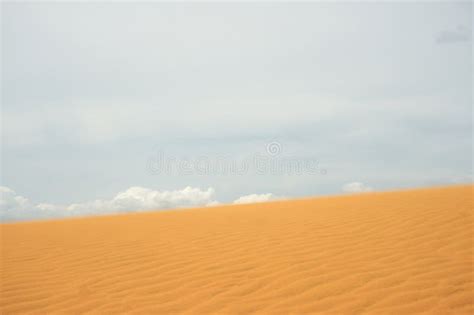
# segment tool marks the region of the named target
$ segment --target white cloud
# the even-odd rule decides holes
[[[15,191],[7,187],[0,186],[0,216],[3,217],[8,215],[11,213],[25,214],[32,206],[28,199],[22,196],[17,195]]]
[[[136,210],[141,210],[164,209],[211,205],[214,201],[215,190],[212,187],[204,191],[197,188],[187,187],[181,190],[167,191],[161,191],[140,187],[131,187],[125,191],[118,193],[112,200],[98,200],[87,203],[73,204],[68,207],[67,210],[76,213],[83,213],[91,210],[95,213],[99,211],[114,212],[126,212]]]
[[[140,187],[131,187],[124,191],[117,194],[113,199],[105,200],[97,200],[81,203],[76,203],[68,205],[58,205],[45,203],[35,204],[31,203],[27,198],[16,194],[16,192],[8,187],[0,186],[1,197],[0,200],[0,217],[4,220],[14,220],[44,218],[76,216],[117,213],[143,210],[164,209],[201,206],[210,206],[219,203],[215,199],[215,192],[213,188],[202,190],[198,188],[187,187],[181,190],[166,191],[161,191]]]
[[[350,183],[344,184],[342,188],[343,192],[350,193],[358,193],[369,192],[373,191],[373,189],[365,184],[360,182],[354,182]]]
[[[233,203],[236,204],[253,203],[270,201],[271,200],[277,199],[278,198],[271,193],[266,193],[268,194],[253,194],[242,196],[234,201]]]
[[[112,199],[98,200],[80,203],[75,203],[67,205],[63,205],[47,203],[40,203],[36,204],[30,201],[26,198],[17,194],[14,190],[4,186],[0,186],[0,221],[28,220],[46,218],[59,218],[63,217],[97,215],[149,210],[170,209],[176,208],[214,206],[221,204],[215,197],[215,191],[212,187],[205,190],[198,188],[189,187],[179,190],[165,190],[161,191],[142,187],[131,187],[124,191],[118,193]],[[278,199],[276,196],[271,193],[265,194],[252,194],[243,196],[237,199],[232,203],[236,204],[263,202]]]

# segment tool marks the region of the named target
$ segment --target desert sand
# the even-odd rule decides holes
[[[241,205],[33,222],[1,224],[1,273],[0,314],[29,313],[39,314],[60,313],[81,313],[114,314],[118,313],[161,314],[187,313],[192,314],[422,314],[474,314],[473,255],[473,185],[342,196]]]

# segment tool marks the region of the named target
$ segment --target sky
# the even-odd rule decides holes
[[[1,7],[1,146],[1,185],[0,216],[4,221],[168,208],[250,202],[354,192],[379,191],[422,186],[447,185],[472,182],[472,2],[331,3],[327,2],[285,3],[193,3],[123,2],[54,3],[2,2]]]

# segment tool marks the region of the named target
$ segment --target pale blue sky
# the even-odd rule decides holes
[[[359,182],[378,190],[468,182],[472,180],[472,3],[302,3],[298,4],[246,3],[221,4],[213,3],[52,3],[2,2],[2,184],[34,203],[68,204],[110,198],[132,186],[146,187],[155,190],[176,190],[186,187],[213,188],[219,202],[230,202],[244,195],[270,193],[280,196],[296,197],[338,193],[346,183]],[[154,175],[147,171],[147,161],[159,150],[177,158],[226,155],[238,160],[266,151],[264,146],[273,141],[281,143],[283,156],[318,160],[326,174],[282,175],[261,175],[252,172],[242,175]]]

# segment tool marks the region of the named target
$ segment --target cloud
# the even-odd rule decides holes
[[[437,34],[436,38],[436,42],[440,44],[444,44],[460,42],[470,41],[471,37],[471,30],[466,27],[463,25],[459,25],[453,30],[445,30]]]
[[[187,187],[181,190],[167,191],[161,191],[140,187],[131,187],[125,191],[118,193],[112,200],[97,200],[86,203],[71,204],[66,210],[74,215],[91,214],[103,212],[114,213],[127,212],[141,210],[166,209],[200,206],[205,206],[213,204],[215,192],[213,188],[204,191],[197,188]]]
[[[0,215],[2,218],[9,215],[15,213],[20,214],[25,214],[31,209],[32,205],[28,199],[22,196],[17,195],[15,191],[7,187],[0,186]]]
[[[210,206],[219,203],[215,199],[215,192],[213,188],[202,190],[198,188],[188,187],[181,190],[161,191],[140,187],[131,187],[124,191],[117,194],[114,198],[107,200],[97,200],[81,203],[76,203],[68,205],[60,205],[45,203],[34,204],[24,197],[19,195],[13,190],[7,187],[0,186],[1,197],[0,200],[0,218],[3,220],[17,220],[75,216],[119,213],[144,210],[180,208],[186,207]]]
[[[264,202],[277,199],[278,198],[271,193],[266,193],[268,194],[253,194],[242,196],[234,201],[233,203],[236,204],[255,203],[260,202]]]
[[[343,192],[350,193],[358,193],[369,192],[373,191],[373,189],[365,184],[360,182],[352,182],[350,183],[344,184],[342,188]]]
[[[180,190],[155,190],[137,186],[131,187],[124,191],[118,193],[111,199],[100,199],[92,201],[80,203],[74,203],[67,205],[63,205],[47,203],[34,203],[9,188],[4,186],[0,186],[0,221],[10,221],[67,217],[122,213],[138,211],[181,208],[186,207],[203,207],[220,205],[221,204],[216,198],[214,189],[201,190],[200,188],[186,187]],[[270,192],[266,194],[252,194],[243,196],[235,200],[234,204],[252,203],[270,201],[278,198]]]

